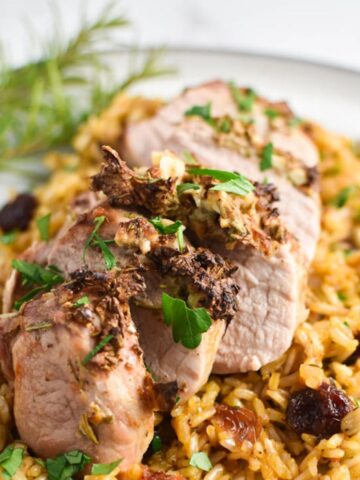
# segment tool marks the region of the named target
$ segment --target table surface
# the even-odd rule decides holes
[[[303,59],[340,66],[360,71],[360,0],[304,0],[295,2],[290,0],[223,0],[220,9],[218,0],[115,0],[117,9],[126,13],[132,21],[132,28],[120,34],[119,41],[127,43],[135,43],[141,46],[181,46],[258,52]],[[45,36],[49,34],[53,27],[51,17],[55,4],[60,14],[56,18],[63,18],[61,31],[65,39],[74,31],[84,15],[80,13],[82,7],[88,17],[94,17],[101,8],[108,4],[108,0],[2,0],[0,23],[0,38],[5,48],[7,59],[16,64],[36,55],[39,50],[35,37],[29,41],[28,23],[32,24],[35,30]]]

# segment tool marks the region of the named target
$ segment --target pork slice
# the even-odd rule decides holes
[[[192,233],[195,244],[204,246],[230,259],[238,267],[233,276],[239,288],[236,300],[236,312],[226,331],[218,349],[214,367],[216,373],[233,373],[254,370],[280,357],[290,346],[297,324],[306,314],[303,299],[304,268],[297,244],[282,227],[282,219],[274,206],[278,198],[273,185],[254,184],[254,190],[244,197],[221,191],[215,191],[212,186],[217,182],[205,175],[189,174],[183,169],[182,175],[164,180],[161,168],[151,168],[140,177],[134,172],[113,152],[112,158],[107,155],[101,171],[95,178],[93,184],[107,194],[113,204],[120,206],[125,202],[145,205],[153,212],[180,219]],[[147,332],[142,338],[150,345],[158,342],[152,334],[147,318],[156,316],[156,312],[150,311],[141,319],[139,328]],[[167,369],[167,345],[162,346],[162,355],[150,359],[157,369]],[[161,164],[167,172],[173,170],[169,162],[177,164],[177,160],[164,151]],[[175,185],[196,182],[198,189],[181,194]],[[144,345],[145,352],[149,347]]]
[[[226,322],[233,314],[233,302],[237,292],[236,284],[228,277],[233,270],[218,256],[202,250],[194,250],[189,243],[186,252],[179,252],[176,235],[159,235],[153,226],[142,215],[123,209],[115,209],[106,204],[102,204],[82,216],[72,225],[55,238],[45,261],[41,258],[43,264],[57,266],[67,280],[74,271],[84,267],[84,258],[88,269],[101,272],[105,270],[104,259],[99,249],[91,247],[84,252],[84,244],[94,228],[94,218],[105,216],[106,220],[98,232],[104,240],[117,241],[109,246],[116,258],[118,268],[142,268],[146,286],[145,292],[136,296],[136,307],[133,317],[137,325],[144,350],[146,363],[150,365],[156,379],[161,383],[177,380],[179,387],[179,396],[183,401],[194,393],[206,382],[216,356],[216,347],[222,336]],[[193,350],[185,349],[182,345],[175,343],[169,329],[162,320],[161,294],[164,289],[173,296],[177,296],[173,291],[181,291],[189,295],[196,294],[201,300],[201,305],[209,310],[214,320],[214,326],[202,335],[201,345]],[[167,350],[167,371],[153,361],[155,357],[163,355],[163,347]],[[148,308],[155,309],[156,315],[148,315]],[[14,287],[12,278],[6,291]],[[182,357],[182,364],[178,365],[178,357]],[[10,296],[16,299],[16,285],[15,293]],[[145,326],[143,318],[148,318]],[[32,259],[39,262],[40,257]],[[153,347],[150,338],[155,343]]]
[[[213,246],[214,250],[226,253],[239,267],[233,276],[240,286],[240,290],[237,297],[238,310],[233,320],[229,325],[219,347],[213,369],[215,373],[225,374],[257,370],[266,364],[277,359],[290,347],[299,319],[303,317],[305,312],[302,307],[302,279],[296,256],[288,245],[283,245],[276,254],[269,258],[254,249],[240,247],[231,252],[224,252],[224,247],[218,244]]]
[[[191,152],[202,165],[217,169],[241,172],[253,180],[262,182],[266,178],[278,187],[280,198],[278,207],[284,222],[289,231],[299,240],[306,263],[311,262],[315,252],[316,245],[320,232],[320,209],[318,195],[313,188],[309,193],[297,187],[283,174],[274,169],[263,172],[259,169],[260,160],[258,151],[250,148],[244,152],[231,148],[222,146],[214,137],[214,129],[209,125],[200,119],[184,117],[184,112],[195,105],[203,105],[210,102],[212,106],[212,116],[219,117],[226,115],[235,118],[238,114],[231,92],[227,84],[219,81],[188,89],[181,95],[164,107],[152,118],[139,123],[129,125],[123,138],[122,151],[125,158],[131,165],[150,165],[153,151],[169,149],[180,155],[185,151]],[[262,99],[255,103],[251,113],[254,123],[251,131],[257,145],[265,145],[272,141],[275,150],[282,152],[286,156],[294,157],[304,169],[305,175],[313,176],[318,160],[318,153],[313,143],[301,129],[282,125],[275,129],[264,113],[265,108],[272,105]],[[249,141],[245,135],[245,142]]]
[[[95,463],[108,463],[122,458],[121,468],[125,470],[135,463],[140,462],[152,438],[154,421],[154,405],[153,383],[144,365],[135,326],[132,321],[127,299],[143,288],[141,277],[135,272],[118,276],[94,274],[90,272],[78,272],[75,280],[27,303],[17,317],[11,318],[13,330],[3,323],[1,327],[0,343],[9,345],[12,364],[12,374],[8,377],[14,389],[14,415],[20,438],[39,456],[47,458],[76,449],[87,453]],[[114,338],[87,362],[83,364],[85,358],[109,333]],[[73,303],[85,295],[89,298],[88,304],[75,308]]]

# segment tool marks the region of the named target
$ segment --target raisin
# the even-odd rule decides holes
[[[0,211],[0,228],[5,232],[9,232],[13,230],[25,230],[28,226],[33,216],[33,214],[37,204],[35,197],[29,193],[24,193],[19,195],[12,201],[7,203]]]
[[[254,412],[246,408],[235,408],[222,404],[216,406],[216,413],[213,419],[215,426],[224,431],[232,438],[237,445],[239,445],[245,440],[247,440],[254,444],[259,435],[262,427],[259,419]]]
[[[295,392],[291,394],[288,405],[286,415],[287,423],[293,430],[299,434],[306,433],[311,434],[320,438],[328,438],[341,430],[341,419],[355,407],[351,401],[342,390],[337,389],[334,385],[323,382],[317,390],[306,388]]]
[[[166,472],[162,471],[154,471],[145,466],[143,466],[143,471],[142,473],[141,480],[185,480],[185,479],[182,475],[178,474],[167,474]]]

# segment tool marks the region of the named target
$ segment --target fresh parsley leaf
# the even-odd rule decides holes
[[[106,464],[93,464],[91,471],[92,476],[93,475],[107,475],[111,473],[122,461],[122,459],[120,459],[113,462]]]
[[[260,170],[263,171],[270,169],[272,166],[273,145],[272,143],[268,143],[264,148],[261,155]]]
[[[180,194],[181,194],[189,190],[198,190],[200,189],[200,185],[193,183],[182,183],[177,186],[177,193]]]
[[[35,286],[32,290],[16,301],[14,307],[18,310],[22,304],[34,297],[37,293],[49,291],[54,286],[64,281],[64,279],[57,268],[57,267],[51,265],[45,268],[35,263],[31,263],[18,259],[14,259],[12,262],[12,267],[22,274],[22,285],[26,287],[31,286]]]
[[[161,437],[157,434],[155,434],[151,442],[151,446],[153,454],[154,453],[156,453],[162,450],[162,444]]]
[[[213,169],[205,169],[200,168],[196,169],[192,169],[188,172],[194,175],[207,175],[212,177],[222,182],[212,187],[211,190],[224,191],[229,193],[233,193],[237,195],[245,196],[255,189],[254,188],[253,184],[244,176],[240,174],[231,172]]]
[[[183,153],[185,163],[189,165],[197,165],[198,163],[198,161],[196,159],[189,151],[185,150]]]
[[[4,471],[7,477],[3,473],[4,477],[11,479],[19,469],[23,460],[24,450],[23,448],[11,446],[8,446],[0,455],[0,466]]]
[[[350,324],[346,321],[343,322],[346,327],[349,328],[350,328]]]
[[[211,470],[212,466],[212,464],[208,456],[205,452],[197,452],[192,455],[190,461],[190,465],[199,469],[207,472]]]
[[[359,408],[360,407],[360,403],[358,399],[355,399],[354,402],[356,408]]]
[[[39,231],[41,240],[47,242],[48,242],[49,238],[49,231],[51,214],[50,212],[49,214],[45,215],[37,220],[36,224]]]
[[[97,345],[83,358],[82,363],[84,366],[99,352],[114,338],[114,334],[109,334],[100,341],[98,345]]]
[[[203,168],[196,168],[188,170],[191,175],[209,176],[218,180],[224,182],[235,179],[238,179],[240,175],[237,173],[222,170]]]
[[[254,190],[253,184],[245,177],[241,176],[240,178],[232,180],[222,183],[218,184],[211,188],[211,190],[220,191],[224,191],[228,193],[231,193],[242,196],[246,196]]]
[[[201,342],[201,334],[207,332],[211,325],[211,318],[207,311],[203,308],[198,308],[192,309],[187,306],[185,301],[181,299],[172,297],[164,292],[162,295],[162,307],[165,324],[172,327],[173,338],[176,343],[180,343],[188,349],[195,349]]]
[[[279,116],[279,112],[276,110],[271,108],[267,108],[264,112],[265,115],[271,120],[277,118]]]
[[[91,457],[78,450],[74,450],[64,454],[59,455],[52,459],[47,459],[45,463],[48,474],[48,480],[71,480],[73,476],[81,471],[87,464],[91,463]]]
[[[213,126],[215,125],[214,119],[212,118],[211,113],[211,102],[206,103],[208,104],[202,105],[196,105],[185,111],[184,115],[187,116],[198,116],[202,118],[208,123]]]
[[[77,300],[72,306],[74,307],[72,308],[77,308],[84,305],[89,304],[89,297],[85,295]]]
[[[230,82],[229,85],[233,98],[239,110],[243,112],[250,112],[256,99],[256,93],[252,89],[248,89],[246,93],[242,93],[240,89],[236,85],[234,82]]]
[[[105,216],[99,216],[94,219],[95,226],[93,230],[87,239],[83,251],[83,260],[86,264],[86,252],[88,248],[93,246],[95,247],[99,247],[102,253],[104,260],[106,268],[109,270],[113,269],[116,265],[116,258],[107,245],[107,241],[103,239],[99,236],[98,231],[103,223],[105,222],[106,218]]]
[[[4,234],[0,236],[0,243],[2,243],[4,245],[9,245],[14,243],[16,239],[16,235],[17,233],[16,231],[12,231],[10,232],[4,233]]]
[[[182,252],[185,248],[184,236],[183,235],[184,227],[181,221],[178,220],[172,224],[166,225],[163,223],[163,219],[158,216],[148,220],[161,234],[175,234],[176,232],[180,252]]]
[[[332,203],[338,208],[341,208],[345,206],[349,199],[353,191],[353,187],[349,186],[344,188],[343,188],[338,195],[334,198]]]

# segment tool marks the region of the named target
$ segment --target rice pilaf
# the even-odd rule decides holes
[[[349,140],[329,132],[318,126],[305,123],[305,127],[321,151],[322,233],[310,272],[306,300],[309,316],[306,322],[299,325],[291,347],[281,358],[256,372],[224,376],[213,376],[203,388],[183,405],[176,405],[171,412],[171,430],[168,418],[157,415],[157,429],[168,431],[161,450],[145,459],[151,469],[177,473],[189,479],[223,480],[288,479],[306,480],[316,478],[326,480],[347,480],[360,478],[360,409],[356,408],[342,420],[342,432],[320,441],[310,434],[298,435],[286,425],[286,410],[290,393],[301,387],[318,388],[324,380],[332,379],[356,404],[360,394],[360,361],[345,365],[345,360],[357,349],[360,329],[360,197],[358,189],[360,184],[359,158]],[[90,119],[79,131],[73,142],[75,154],[50,153],[45,161],[52,171],[49,181],[34,191],[38,202],[36,218],[52,211],[51,235],[55,234],[65,222],[69,212],[69,205],[74,197],[88,188],[88,177],[94,173],[101,158],[99,145],[106,143],[116,148],[124,123],[129,119],[140,119],[152,115],[160,105],[160,101],[119,95],[101,115]],[[262,428],[254,443],[247,440],[236,442],[232,433],[220,427],[216,420],[216,405],[221,403],[233,407],[246,407],[258,416]],[[18,234],[14,243],[10,245],[0,244],[0,290],[10,272],[11,260],[39,237],[35,218],[26,231]],[[12,436],[12,399],[7,383],[0,386],[0,450],[15,440]],[[45,480],[47,476],[44,466],[26,453],[21,468],[13,478],[17,480]],[[206,452],[211,460],[212,468],[206,472],[189,464],[190,457],[197,452]],[[142,476],[140,466],[136,466],[123,478],[136,479]],[[86,475],[87,480],[116,478],[116,470],[110,475]]]

